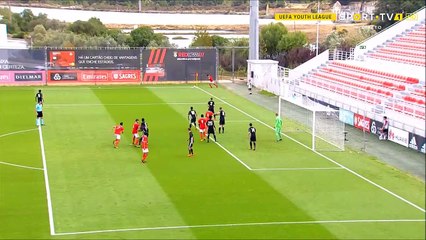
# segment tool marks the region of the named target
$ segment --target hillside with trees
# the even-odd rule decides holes
[[[27,40],[32,47],[43,47],[47,46],[52,47],[172,47],[166,36],[156,33],[148,26],[143,26],[132,30],[130,34],[125,34],[119,29],[108,29],[98,18],[91,18],[87,21],[76,21],[72,23],[67,23],[52,19],[48,19],[45,14],[34,15],[31,10],[27,9],[20,13],[11,13],[8,8],[0,8],[0,15],[3,17],[0,22],[7,25],[8,34],[15,38],[23,38]]]
[[[26,39],[32,47],[42,47],[46,46],[57,47],[173,47],[166,36],[154,32],[151,26],[141,26],[126,34],[119,29],[106,27],[98,18],[92,18],[87,21],[76,21],[72,23],[67,23],[52,19],[48,19],[44,14],[34,15],[29,9],[19,13],[13,13],[7,8],[0,8],[0,15],[3,17],[0,22],[7,25],[8,33],[13,37]],[[312,48],[312,31],[306,31],[300,27],[291,31],[281,23],[265,25],[260,29],[260,40],[261,58],[277,59],[282,66],[294,67],[314,57],[314,52]],[[221,65],[229,71],[232,50],[237,52],[235,61],[237,68],[244,68],[248,54],[248,39],[242,39],[231,40],[218,36],[209,34],[207,30],[201,28],[196,33],[191,47],[219,47]],[[321,30],[320,52],[325,49],[339,48],[347,51],[363,40],[375,34],[375,28],[362,27],[352,28],[339,25],[325,31]],[[191,9],[230,9],[237,10],[241,7],[247,9],[249,3],[248,0],[162,0],[142,0],[145,9],[162,5],[161,10],[169,7]],[[41,0],[37,1],[13,1],[18,4],[67,7],[74,6],[80,6],[90,8],[102,9],[101,6],[116,7],[125,7],[133,10],[137,9],[138,0],[117,1],[108,1],[76,0],[70,1],[64,0],[58,1]],[[376,0],[376,13],[388,12],[395,13],[411,13],[424,6],[424,2],[420,0]],[[308,1],[260,0],[261,8],[267,4],[273,7],[288,6],[295,3],[311,3],[310,7],[315,9],[315,1]],[[392,21],[383,22],[373,21],[372,23],[383,28],[393,23]],[[335,0],[329,1],[321,0],[322,4],[334,4]],[[356,1],[346,0],[340,2],[347,4]]]

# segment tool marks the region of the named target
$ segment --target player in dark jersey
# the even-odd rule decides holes
[[[188,128],[189,135],[188,144],[188,148],[189,154],[188,152],[188,157],[192,157],[194,154],[193,150],[194,138],[193,134],[191,130],[191,128]]]
[[[208,129],[207,134],[207,142],[209,142],[210,134],[213,134],[213,136],[216,143],[217,139],[216,141],[215,129],[215,125],[213,119],[212,121],[212,116],[210,116],[208,121],[206,123]]]
[[[197,114],[195,110],[194,110],[192,106],[191,106],[189,111],[188,114],[189,128],[192,128],[192,124],[195,128],[196,126],[196,122]]]
[[[139,127],[139,132],[141,132],[140,136],[142,136],[139,139],[139,144],[141,143],[143,135],[146,135],[147,138],[149,135],[149,131],[147,123],[144,118],[141,118],[140,129]]]
[[[210,101],[208,101],[208,110],[214,113],[215,111],[214,112],[215,101],[214,103],[213,98],[210,98]]]
[[[218,114],[219,116],[219,135],[221,132],[222,130],[222,133],[224,133],[225,117],[225,112],[222,108],[222,107],[219,108],[220,110]]]
[[[250,150],[256,150],[256,130],[252,125],[252,123],[249,123],[248,136],[250,140]]]
[[[41,102],[42,105],[44,102],[43,95],[41,91],[42,90],[38,90],[38,93],[36,93],[35,98],[36,102],[39,103]]]

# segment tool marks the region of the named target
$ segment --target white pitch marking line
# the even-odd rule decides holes
[[[41,170],[43,171],[45,169],[34,167],[28,166],[16,164],[8,163],[9,162],[4,162],[0,161],[0,164],[12,166],[16,167],[29,169],[36,170]],[[16,134],[18,134],[33,131],[38,130],[37,128],[33,128],[33,129],[22,130],[8,133],[0,135],[0,138]]]
[[[226,123],[248,123],[252,122],[252,120],[226,120]]]
[[[34,131],[38,130],[37,128],[33,128],[33,129],[22,130],[8,133],[0,135],[0,138],[5,137],[11,135],[22,133],[28,132],[30,131]]]
[[[295,171],[312,170],[343,170],[343,168],[339,167],[334,167],[322,168],[318,167],[320,168],[262,168],[252,169],[252,171]]]
[[[56,87],[48,88],[42,91],[60,91],[65,90],[63,91],[78,90],[114,90],[131,89],[135,90],[146,89],[171,89],[169,88],[178,89],[190,89],[194,87],[190,86],[180,86],[182,87],[176,86],[155,86],[139,85],[135,85],[132,87],[108,87],[108,85],[96,85],[98,86],[90,87],[82,87],[70,86]]]
[[[39,125],[38,129],[39,131],[40,143],[42,159],[44,172],[45,183],[47,199],[48,212],[50,228],[50,233],[51,235],[55,235],[55,229],[53,215],[52,204],[50,188],[46,161],[44,144],[41,126]]]
[[[213,142],[215,143],[225,151],[239,162],[244,166],[251,171],[253,169],[245,163],[236,156],[231,152],[219,143],[217,142]]]
[[[100,85],[99,84],[98,88],[94,87],[93,88],[89,88],[87,89],[100,90],[118,89],[145,89],[143,88],[150,89],[171,89],[169,88],[178,89],[190,89],[194,87],[192,86],[180,86],[182,87],[176,86],[156,86],[140,85],[136,85],[133,87],[115,87],[117,88],[112,87],[108,87],[106,86],[105,88]]]
[[[210,137],[209,142],[212,141],[220,147],[226,152],[239,162],[245,167],[249,170],[251,170],[253,169],[241,160],[235,155],[227,149],[224,146],[217,142],[212,139],[212,137]],[[197,129],[199,130],[198,126]]]
[[[4,162],[0,161],[0,164],[12,166],[22,168],[35,170],[39,170],[43,171],[45,169],[40,168],[27,166],[15,164],[10,163],[6,162]]]
[[[382,190],[399,199],[417,209],[423,212],[426,212],[426,210],[423,208],[402,197],[397,194],[378,184],[370,180],[356,172],[343,165],[328,157],[314,150],[293,138],[281,132],[281,136],[282,135],[312,151],[327,160],[343,168],[349,172]],[[227,102],[205,90],[198,87],[194,87],[205,93],[221,101],[229,106],[246,115],[252,118],[256,121],[271,129],[275,129],[264,122],[247,113],[235,106]]]
[[[293,171],[300,170],[332,170],[330,169],[337,170],[335,169],[339,170],[344,169],[340,167],[320,168],[262,168],[254,169],[252,168],[244,162],[218,142],[214,142],[214,140],[211,136],[210,139],[210,140],[217,144],[220,147],[249,170],[252,171],[284,171],[295,170]]]
[[[152,227],[137,228],[119,229],[100,230],[88,231],[72,232],[56,233],[55,235],[59,236],[70,235],[93,234],[99,233],[122,232],[137,231],[160,230],[180,229],[203,228],[233,227],[256,226],[281,225],[295,225],[318,224],[328,224],[351,223],[387,223],[391,222],[395,223],[402,222],[425,222],[425,219],[379,219],[377,220],[331,220],[315,221],[311,221],[275,222],[239,223],[222,224],[198,225],[176,226]]]
[[[154,89],[171,89],[169,88],[176,89],[190,89],[194,87],[195,86],[183,86],[179,87],[173,86],[143,86],[142,84],[141,88]]]
[[[177,103],[179,102],[171,103],[167,103],[161,102],[163,103],[133,103],[113,104],[84,104],[86,103],[76,104],[71,103],[69,104],[46,104],[45,106],[46,108],[65,107],[79,107],[102,106],[146,106],[165,105],[203,105],[203,104],[207,105],[207,103]]]

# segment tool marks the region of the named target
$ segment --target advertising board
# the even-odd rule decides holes
[[[342,109],[339,109],[339,119],[340,121],[352,126],[354,126],[354,113],[350,111]]]
[[[45,51],[42,49],[0,49],[0,71],[39,71],[45,69]]]
[[[64,70],[69,70],[76,69],[81,70],[90,69],[97,70],[95,69],[104,70],[136,70],[141,68],[140,59],[140,49],[88,49],[66,50],[56,50],[48,49],[48,63],[49,69]]]
[[[409,138],[408,147],[412,149],[416,150],[425,154],[426,143],[426,139],[424,137],[411,133],[409,133]]]
[[[41,85],[45,84],[46,80],[44,71],[0,71],[0,85]]]
[[[358,128],[359,129],[363,130],[367,132],[370,132],[370,118],[366,117],[365,117],[362,115],[355,113],[354,116],[354,127]]]
[[[144,82],[171,81],[181,81],[208,80],[207,74],[213,75],[211,76],[216,80],[216,60],[217,54],[215,49],[172,49],[160,48],[158,49],[146,49],[142,51],[143,59],[142,63],[143,79]]]
[[[392,126],[389,127],[388,139],[391,141],[404,146],[407,147],[408,147],[409,139],[409,134],[407,131],[396,128]]]
[[[84,82],[88,83],[109,82],[140,82],[140,70],[49,70],[47,75],[48,77],[47,81],[52,84],[57,83],[73,83],[71,82],[80,83]]]

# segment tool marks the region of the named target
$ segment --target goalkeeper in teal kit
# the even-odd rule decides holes
[[[275,124],[275,131],[276,139],[277,143],[278,141],[282,141],[281,135],[282,121],[282,120],[278,114],[279,113],[274,114],[276,115]]]

